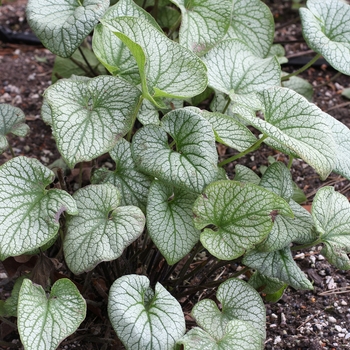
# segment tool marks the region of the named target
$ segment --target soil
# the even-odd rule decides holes
[[[325,349],[350,349],[350,272],[339,270],[330,265],[320,253],[321,247],[314,247],[308,250],[295,252],[294,259],[314,284],[314,291],[298,291],[288,288],[281,299],[276,304],[265,302],[267,314],[267,328],[266,349]],[[30,133],[26,138],[8,137],[16,155],[23,155],[37,158],[45,165],[49,165],[60,157],[51,134],[51,128],[40,119],[40,110],[42,102],[42,94],[51,83],[51,74],[55,56],[39,45],[12,44],[0,41],[0,103],[9,103],[22,109],[26,116],[26,121],[30,128]],[[90,300],[95,300],[98,306],[90,305],[87,318],[79,330],[62,342],[59,349],[122,349],[107,320],[105,312],[107,287],[99,268],[93,275],[94,284],[87,289]],[[327,64],[312,67],[302,74],[315,88],[314,103],[322,109],[350,127],[350,104],[341,94],[342,90],[350,86],[350,77],[339,75]],[[291,9],[292,1],[264,1],[270,6],[276,21],[276,42],[283,42],[287,57],[303,57],[300,53],[309,54],[309,49],[303,41],[297,11]],[[311,167],[299,160],[294,160],[292,171],[293,179],[306,194],[310,205],[315,192],[322,186],[330,185],[350,199],[350,182],[335,173],[322,182]],[[26,0],[5,0],[0,8],[0,25],[14,32],[31,32],[25,17]],[[0,299],[4,300],[9,296],[16,276],[25,270],[32,269],[33,261],[23,263],[10,258],[0,266]],[[249,167],[259,173],[262,166],[268,165],[268,157],[272,156],[281,161],[287,161],[283,155],[265,146],[260,150],[241,159],[239,163]],[[0,326],[0,339],[12,344],[11,348],[21,348],[18,332],[4,321]],[[185,297],[181,301],[187,316],[195,300],[210,295],[211,289],[196,295],[190,300]],[[219,146],[218,151],[223,160],[232,152]],[[6,151],[0,157],[0,165],[11,158],[10,152]],[[284,64],[283,71],[290,72],[297,69],[296,65]],[[234,268],[228,265],[222,268],[221,274],[229,274]],[[227,166],[227,171],[233,176],[235,163]],[[84,284],[84,277],[74,278],[77,284]],[[102,157],[101,162],[112,163],[108,156]],[[56,273],[68,273],[61,265]],[[188,316],[188,327],[194,322]],[[71,182],[77,181],[73,174],[70,178]],[[11,318],[9,322],[16,323],[15,318]],[[11,347],[3,346],[5,350]],[[104,310],[101,315],[100,307]]]

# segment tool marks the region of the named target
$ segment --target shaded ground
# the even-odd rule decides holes
[[[266,303],[267,315],[267,328],[266,349],[350,349],[350,272],[335,269],[327,263],[319,252],[320,246],[303,252],[296,252],[295,258],[301,268],[314,283],[314,291],[298,291],[288,288],[282,299],[276,304]],[[31,132],[27,138],[11,138],[11,143],[16,155],[24,155],[37,158],[45,165],[50,164],[59,157],[50,129],[39,117],[43,91],[50,85],[54,56],[47,50],[39,46],[31,46],[20,44],[0,43],[0,103],[10,103],[21,108],[25,113]],[[121,345],[115,342],[116,337],[107,320],[105,312],[107,288],[97,269],[94,277],[94,283],[88,290],[89,298],[100,303],[102,314],[91,306],[87,318],[78,331],[61,344],[60,349],[122,349]],[[350,127],[350,106],[340,94],[343,88],[350,86],[350,78],[342,75],[332,80],[337,73],[327,65],[313,67],[303,74],[315,87],[314,101],[319,107]],[[296,12],[290,10],[291,2],[285,1],[280,3],[272,0],[268,2],[276,19],[276,41],[294,41],[285,45],[287,56],[297,56],[302,51],[308,51],[307,46],[303,43]],[[350,186],[348,181],[335,174],[331,175],[326,181],[321,182],[312,168],[300,161],[294,161],[292,173],[294,181],[307,193],[310,204],[314,194],[320,186],[334,185],[336,190],[350,198]],[[8,28],[13,31],[29,31],[24,14],[25,0],[8,1],[0,9],[0,25]],[[246,165],[259,173],[260,167],[268,164],[268,155],[283,161],[285,157],[264,146],[262,149],[240,160],[240,164]],[[0,267],[0,300],[8,297],[14,283]],[[0,339],[20,345],[17,332],[9,325],[3,323],[0,327]],[[210,290],[201,295],[198,294],[190,300],[181,300],[185,311],[189,312],[194,302],[210,293]],[[0,157],[0,165],[11,158],[10,152],[5,152]],[[224,275],[234,271],[234,266],[226,266],[219,271]],[[226,158],[231,152],[223,148],[218,148],[219,155]],[[289,72],[299,67],[285,64],[284,70]],[[84,285],[84,276],[74,279],[79,284]],[[13,274],[18,266],[15,261],[11,260]],[[233,174],[234,163],[227,168]],[[69,181],[74,182],[74,176]],[[109,160],[105,157],[104,162]]]

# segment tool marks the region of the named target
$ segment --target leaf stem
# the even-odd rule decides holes
[[[131,141],[132,134],[136,120],[138,114],[142,104],[143,100],[143,96],[141,95],[137,104],[135,108],[134,112],[132,116],[132,125],[127,135],[127,141]]]
[[[12,147],[9,143],[8,145],[9,149],[11,154],[14,159],[15,157],[15,155]]]
[[[169,30],[168,34],[166,35],[169,37],[177,30],[181,23],[182,17],[180,14],[179,17],[174,24]]]
[[[292,77],[298,75],[303,72],[315,63],[322,55],[320,54],[315,54],[317,55],[306,64],[302,67],[296,71],[292,73],[282,77],[281,80],[281,81],[285,81],[290,79]]]
[[[301,245],[293,246],[291,247],[291,251],[296,251],[306,249],[317,245],[321,243],[322,243],[322,239],[320,238],[318,238],[318,239],[310,243]]]
[[[90,64],[85,55],[83,51],[79,45],[78,49],[80,53],[88,67],[93,76],[97,76],[98,75],[91,65]]]
[[[259,139],[259,140],[246,150],[225,160],[219,163],[219,164],[217,165],[221,167],[242,157],[249,153],[254,151],[259,148],[262,143],[268,136],[266,135],[265,135]]]
[[[295,157],[291,156],[290,155],[287,167],[289,170],[291,169],[294,158]]]
[[[231,100],[229,97],[228,100],[222,112],[222,114],[225,114],[231,102]]]

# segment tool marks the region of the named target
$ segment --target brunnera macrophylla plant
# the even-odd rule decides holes
[[[16,316],[20,338],[26,350],[55,350],[63,339],[75,332],[86,316],[86,299],[84,294],[93,270],[105,266],[99,271],[110,284],[107,309],[111,324],[126,349],[221,349],[263,349],[265,337],[265,309],[257,288],[276,301],[288,285],[296,289],[313,289],[312,285],[293,260],[291,250],[322,244],[326,258],[339,269],[350,269],[350,206],[347,199],[331,187],[324,187],[316,194],[310,215],[300,204],[304,198],[293,182],[290,173],[294,158],[299,158],[311,165],[324,180],[333,170],[350,180],[350,130],[309,101],[312,95],[311,86],[302,79],[281,71],[281,62],[285,62],[282,46],[273,45],[274,23],[270,10],[261,0],[136,1],[119,0],[111,7],[108,0],[28,0],[27,15],[30,25],[45,46],[57,55],[54,71],[56,82],[45,91],[41,117],[50,125],[62,159],[53,171],[33,158],[15,156],[0,167],[0,260],[21,255],[39,254],[37,273],[18,279],[10,298],[0,304],[2,316]],[[350,75],[348,24],[350,20],[350,6],[339,0],[309,0],[300,12],[305,41],[317,53],[311,64],[321,55],[338,71]],[[236,164],[234,180],[228,178],[224,166],[259,148],[263,143],[289,156],[289,165],[273,161],[261,177],[246,167]],[[68,192],[64,178],[65,172],[84,162],[95,162],[106,152],[115,163],[115,170],[94,167],[89,184]],[[23,113],[10,105],[0,105],[0,151],[10,148],[6,138],[9,132],[23,137],[28,130]],[[52,281],[43,261],[53,257],[63,260],[73,276],[86,273],[86,284],[82,292],[69,277]],[[178,300],[216,286],[216,303],[210,298],[199,301],[191,311],[197,326],[186,332],[185,318]],[[218,282],[210,282],[210,276],[226,264],[242,264],[253,272],[248,282],[238,279],[239,271]],[[219,162],[216,143],[238,151],[233,156]],[[189,267],[200,251],[209,257],[197,268]],[[205,275],[197,286],[186,282],[200,274]],[[92,31],[92,49],[85,40]]]

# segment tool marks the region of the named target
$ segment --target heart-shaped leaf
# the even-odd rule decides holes
[[[265,276],[275,278],[290,285],[295,289],[308,290],[312,290],[313,286],[294,261],[289,246],[284,249],[272,252],[263,252],[251,251],[246,254],[243,259],[244,264],[258,271]]]
[[[217,173],[217,155],[215,145],[215,137],[211,126],[207,120],[191,110],[187,109],[177,109],[165,115],[161,122],[161,126],[148,125],[137,131],[133,138],[132,147],[132,153],[135,162],[142,171],[151,175],[169,184],[179,187],[185,188],[190,191],[200,193],[205,186],[216,179]],[[173,151],[168,144],[168,137],[167,133],[172,137],[176,144],[176,151]]]
[[[201,234],[200,239],[205,248],[207,248],[211,254],[222,260],[229,260],[234,259],[244,254],[246,250],[251,248],[264,239],[271,230],[273,223],[273,214],[277,212],[292,217],[293,214],[286,201],[273,193],[253,184],[248,183],[246,184],[234,181],[218,181],[207,186],[202,196],[197,199],[193,207],[195,224],[198,229],[205,229]]]
[[[199,326],[211,334],[217,340],[221,339],[224,335],[226,327],[229,321],[236,319],[245,321],[255,329],[263,342],[266,336],[265,326],[266,316],[265,307],[257,291],[245,282],[238,279],[233,278],[226,281],[220,285],[215,296],[221,305],[221,312],[218,308],[216,304],[213,300],[207,299],[202,300],[197,303],[192,310],[192,314]]]
[[[145,218],[142,212],[139,208],[132,206],[120,207],[120,193],[116,187],[110,184],[103,184],[101,185],[92,185],[79,189],[73,196],[77,203],[79,214],[76,216],[68,218],[66,224],[66,235],[63,244],[65,259],[68,266],[73,273],[78,274],[92,270],[97,264],[103,261],[109,261],[117,259],[123,252],[125,248],[141,235],[143,231],[145,223]]]
[[[140,72],[143,95],[151,101],[157,104],[154,98],[161,97],[165,97],[186,98],[195,96],[204,91],[207,85],[207,75],[206,68],[202,61],[194,54],[190,51],[169,39],[162,33],[147,21],[141,18],[131,17],[119,17],[115,19],[102,20],[102,24],[109,28],[117,37],[123,41],[135,57]]]
[[[109,293],[108,308],[109,317],[113,327],[119,338],[123,343],[127,350],[173,350],[175,346],[176,341],[182,337],[185,332],[185,319],[180,304],[161,284],[157,283],[154,292],[150,286],[150,283],[147,277],[138,275],[128,275],[120,278],[115,281],[112,286]]]
[[[270,50],[274,37],[274,21],[273,16],[268,6],[259,0],[235,0],[234,3],[233,16],[231,25],[228,31],[228,36],[232,38],[238,38],[246,43],[252,51],[259,57],[266,57]]]
[[[234,110],[248,121],[253,126],[269,137],[265,142],[273,147],[281,150],[285,153],[300,157],[314,168],[320,175],[322,179],[326,178],[334,168],[335,150],[335,145],[332,133],[324,114],[320,109],[295,92],[286,88],[274,87],[265,90],[259,94],[264,105],[264,119],[258,118],[253,111],[242,110],[240,106],[235,107]]]
[[[93,50],[100,61],[108,70],[113,75],[118,75],[135,84],[136,85],[140,83],[140,77],[136,61],[132,54],[125,44],[107,28],[101,24],[98,24],[94,30],[93,43],[92,41]],[[157,29],[161,31],[157,23],[152,16],[140,7],[135,4],[132,0],[121,0],[107,10],[103,17],[103,20],[113,20],[114,18],[126,16],[142,18],[148,22]]]
[[[226,94],[243,95],[247,95],[253,92],[259,91],[271,86],[280,86],[280,66],[276,58],[272,57],[264,59],[257,57],[246,44],[237,39],[228,39],[220,42],[204,56],[203,60],[207,66],[208,72],[209,85],[213,88]]]
[[[7,162],[0,167],[0,186],[1,200],[0,223],[1,227],[0,234],[0,261],[10,256],[16,256],[40,247],[51,240],[58,233],[60,215],[65,211],[72,215],[77,215],[77,208],[74,199],[66,192],[62,190],[54,189],[47,190],[46,187],[54,180],[54,173],[50,170],[41,164],[38,160],[24,157],[17,157]]]
[[[137,88],[123,80],[116,77],[100,76],[94,79],[82,80],[61,80],[46,90],[45,96],[51,110],[53,132],[59,150],[69,167],[73,167],[77,162],[88,161],[111,150],[120,138],[128,132],[132,125],[133,116],[137,111],[137,107],[140,96],[140,92]]]
[[[302,25],[303,35],[309,47],[320,54],[337,70],[345,74],[350,75],[350,66],[349,62],[350,52],[349,21],[350,23],[350,6],[345,1],[339,0],[308,0],[305,8],[300,8],[300,14]]]
[[[229,147],[236,149],[241,152],[247,149],[254,144],[257,140],[253,134],[246,126],[242,124],[237,120],[227,115],[219,113],[213,113],[206,111],[201,111],[201,115],[209,121],[213,128],[215,136],[217,142],[221,143]]]
[[[263,346],[260,338],[253,327],[252,327],[246,322],[238,320],[233,320],[228,322],[226,327],[224,336],[221,339],[217,340],[208,333],[200,328],[196,327],[192,329],[182,338],[178,342],[178,344],[182,344],[185,350],[230,350],[234,349],[247,350],[261,350]]]
[[[8,147],[8,143],[6,137],[7,134],[11,133],[15,135],[24,137],[28,134],[29,128],[25,123],[25,116],[21,109],[15,107],[8,104],[0,104],[0,155]]]
[[[177,189],[158,181],[154,181],[149,192],[147,208],[147,227],[151,238],[167,261],[171,265],[177,262],[190,252],[193,247],[199,240],[200,232],[194,227],[193,218],[192,207],[197,195],[182,189]]]
[[[82,1],[70,0],[29,0],[26,11],[27,19],[32,29],[46,47],[54,53],[62,57],[70,57],[92,30],[109,6],[109,0],[86,0]]]
[[[137,166],[132,158],[130,144],[125,139],[121,139],[111,151],[109,152],[111,157],[116,163],[116,169],[113,171],[103,168],[101,168],[95,171],[91,179],[91,183],[110,183],[117,187],[121,193],[121,205],[124,206],[132,205],[141,208],[145,213],[145,211],[149,188],[153,179],[137,170]]]
[[[74,333],[86,316],[86,303],[76,287],[69,279],[59,279],[52,287],[49,297],[40,285],[33,284],[28,278],[24,280],[19,294],[18,307],[18,328],[21,340],[25,350],[55,350],[62,340]]]
[[[232,0],[224,0],[220,1],[212,0],[201,0],[194,2],[182,0],[170,0],[180,8],[182,16],[181,26],[179,33],[179,41],[181,45],[198,54],[207,51],[214,46],[223,38],[227,31],[231,22],[233,2]]]
[[[350,253],[350,207],[348,199],[341,194],[335,191],[333,187],[329,187],[328,186],[320,189],[315,196],[312,207],[312,214],[316,229],[320,235],[320,239],[325,245],[322,252],[330,262],[340,269],[346,270],[350,270],[350,260],[346,253]]]

